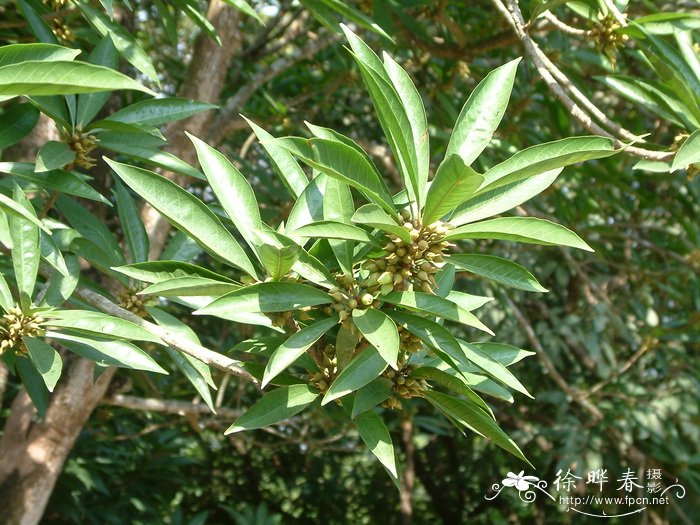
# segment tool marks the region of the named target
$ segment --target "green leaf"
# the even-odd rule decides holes
[[[40,261],[40,232],[35,224],[36,217],[32,205],[19,187],[15,185],[13,196],[14,201],[35,219],[35,221],[28,221],[23,217],[15,215],[9,215],[10,237],[12,241],[12,260],[17,286],[21,294],[25,294],[27,299],[31,299],[34,289]]]
[[[28,357],[20,356],[16,356],[15,363],[21,380],[41,419],[45,417],[48,406],[48,391],[44,380],[42,376],[36,369],[33,363]]]
[[[70,224],[86,239],[94,243],[108,259],[108,266],[117,266],[125,263],[123,251],[111,230],[105,225],[103,221],[97,218],[84,207],[68,197],[61,195],[56,201],[56,206],[59,210],[67,219]]]
[[[530,147],[520,151],[508,159],[488,170],[484,175],[485,180],[478,194],[549,171],[576,163],[594,159],[602,158],[618,153],[613,148],[613,140],[603,137],[589,136],[587,137],[572,137]]]
[[[144,262],[148,260],[150,244],[145,228],[141,220],[139,210],[134,200],[124,186],[119,180],[114,180],[114,190],[121,227],[128,244],[132,261],[136,263],[140,262]]]
[[[489,143],[505,112],[513,86],[518,65],[521,59],[517,58],[492,71],[481,81],[470,95],[459,115],[456,122],[445,155],[445,159],[454,154],[460,156],[466,165],[470,165],[479,156]]]
[[[525,387],[519,381],[507,368],[481,349],[463,341],[458,339],[458,343],[468,360],[483,370],[490,376],[496,379],[505,385],[513,389],[518,391],[531,398],[532,397]]]
[[[324,216],[323,212],[326,189],[331,178],[321,173],[316,176],[306,187],[296,201],[289,214],[285,228],[286,235],[295,240],[300,240],[294,233],[297,228],[313,222],[323,220]]]
[[[324,291],[302,284],[287,282],[267,282],[245,287],[223,296],[204,307],[194,312],[195,315],[213,315],[227,320],[227,316],[238,311],[267,313],[294,310],[308,306],[332,303],[332,298]]]
[[[126,156],[132,159],[170,171],[183,174],[198,179],[204,179],[203,175],[197,170],[189,164],[169,152],[163,151],[157,148],[143,145],[136,145],[104,140],[100,140],[100,147]]]
[[[400,343],[398,332],[396,326],[393,322],[386,314],[379,310],[375,309],[354,309],[352,313],[352,318],[353,322],[367,341],[374,347],[387,364],[398,371],[397,361]]]
[[[69,276],[69,271],[59,247],[52,237],[42,232],[40,236],[40,248],[41,256],[46,262],[65,276]]]
[[[392,215],[396,216],[393,201],[384,181],[374,167],[360,154],[352,148],[342,143],[323,139],[307,139],[289,137],[277,139],[277,143],[299,158],[308,165],[357,189],[369,199],[379,205]]]
[[[444,240],[477,239],[487,239],[504,240],[545,245],[555,245],[568,246],[588,251],[594,251],[580,237],[570,230],[562,226],[547,220],[530,217],[502,217],[465,225],[452,230],[445,236]]]
[[[243,117],[252,129],[264,149],[271,159],[273,168],[282,182],[295,200],[299,198],[309,182],[308,178],[290,152],[279,145],[274,137],[255,123],[243,116]]]
[[[29,337],[24,337],[23,341],[26,346],[29,356],[34,365],[41,376],[49,392],[53,392],[55,386],[61,376],[62,366],[62,361],[58,352],[52,347],[41,340]]]
[[[259,243],[257,232],[261,230],[263,225],[254,191],[246,179],[231,163],[225,156],[196,137],[186,133],[194,145],[201,166],[215,194],[229,217],[248,244],[255,249]]]
[[[303,238],[316,238],[339,239],[351,240],[363,242],[374,242],[373,238],[364,230],[355,226],[335,221],[328,220],[315,222],[302,226],[290,233],[291,235]]]
[[[450,260],[457,268],[468,271],[507,286],[527,291],[540,292],[548,292],[530,272],[518,264],[503,258],[491,255],[473,254],[465,254],[463,255],[451,255]]]
[[[365,444],[395,479],[398,479],[398,475],[393,443],[387,427],[376,413],[368,411],[355,417],[354,422],[358,429],[360,436]]]
[[[157,308],[151,307],[147,307],[148,314],[155,320],[158,325],[163,327],[182,338],[201,346],[201,342],[195,332],[187,325],[175,317]],[[214,381],[212,377],[210,367],[205,363],[187,354],[177,352],[196,369],[210,387],[216,389]]]
[[[454,303],[464,310],[471,311],[476,309],[493,300],[492,297],[481,296],[473,295],[457,291],[450,290],[445,296],[445,298]]]
[[[52,327],[61,328],[68,328],[85,334],[127,340],[143,341],[164,344],[160,339],[147,330],[131,322],[96,311],[77,310],[56,310],[47,316],[51,319],[46,324]]]
[[[260,259],[268,273],[274,280],[278,281],[283,279],[290,271],[299,259],[302,251],[301,247],[293,245],[285,246],[281,248],[274,247],[267,244],[263,244],[258,247],[258,254]]]
[[[111,69],[87,63],[77,62],[56,61],[47,63],[42,61],[28,61],[17,64],[13,64],[0,67],[0,95],[10,96],[25,95],[60,95],[119,90],[137,90],[154,96],[155,93],[125,75]]]
[[[464,396],[477,405],[487,414],[493,419],[495,419],[493,412],[487,404],[466,384],[461,376],[452,375],[440,369],[428,366],[422,366],[411,370],[410,377],[432,381],[459,394]]]
[[[139,295],[155,295],[165,297],[178,297],[201,296],[218,297],[241,288],[240,285],[232,283],[200,277],[177,277],[172,279],[153,284],[138,292]]]
[[[192,364],[193,357],[181,353],[167,346],[165,350],[177,367],[189,381],[213,413],[216,413],[214,403],[206,380],[202,375],[197,367]],[[206,367],[206,365],[200,361],[200,363]]]
[[[216,109],[217,105],[190,99],[169,97],[144,100],[130,105],[108,116],[106,120],[135,124],[146,127],[157,127],[172,121],[184,119],[207,110]]]
[[[485,343],[472,343],[473,346],[479,349],[503,365],[508,366],[518,362],[528,356],[535,355],[535,352],[527,351],[507,344],[487,342]]]
[[[697,130],[688,137],[683,143],[675,155],[671,168],[672,171],[685,168],[692,164],[700,163],[700,130]]]
[[[460,400],[439,392],[431,391],[424,394],[426,399],[449,418],[461,424],[494,442],[495,444],[531,465],[514,441],[507,436],[494,420],[484,413],[480,407],[467,401]]]
[[[323,204],[323,218],[330,221],[337,221],[337,223],[344,223],[342,229],[349,225],[355,209],[352,194],[349,186],[337,179],[327,178]],[[329,243],[334,254],[339,263],[340,271],[345,274],[352,274],[353,260],[355,242],[352,240],[339,240],[330,238]],[[362,234],[367,235],[362,229]]]
[[[454,226],[458,226],[493,216],[509,210],[519,205],[540,193],[550,186],[561,172],[562,168],[558,168],[541,174],[487,191],[462,203],[454,212],[448,222]]]
[[[423,224],[431,224],[438,220],[471,197],[484,181],[483,177],[463,162],[460,156],[453,154],[446,158],[439,166],[435,177],[428,191],[423,218]]]
[[[128,185],[162,214],[176,227],[187,234],[212,255],[226,263],[241,269],[254,276],[256,272],[250,261],[240,246],[214,213],[201,201],[188,192],[171,181],[150,171],[105,159],[105,160],[120,177]]]
[[[7,65],[19,63],[27,61],[70,61],[77,57],[80,53],[80,49],[72,49],[54,44],[38,43],[30,43],[26,44],[11,44],[0,47],[0,67]]]
[[[53,307],[60,306],[70,297],[77,286],[79,280],[80,272],[78,257],[73,255],[67,255],[65,258],[65,263],[68,270],[68,275],[66,276],[56,272],[53,273],[50,279],[41,304]]]
[[[415,190],[418,195],[418,204],[420,208],[424,202],[430,162],[429,139],[427,119],[422,99],[416,88],[406,71],[393,60],[388,54],[383,53],[384,67],[405,109],[410,126],[416,157],[416,171]]]
[[[474,327],[493,335],[495,334],[475,316],[448,298],[443,298],[438,296],[420,292],[393,292],[382,298],[386,302],[403,307],[416,312],[427,312],[442,318]]]
[[[87,93],[78,96],[76,116],[76,124],[84,129],[88,123],[94,119],[111,95],[108,91],[99,93]],[[110,37],[105,35],[95,47],[88,57],[88,63],[106,67],[114,70],[118,70],[119,64],[119,57],[116,49]]]
[[[299,413],[312,403],[319,395],[318,391],[306,385],[292,385],[285,387],[279,388],[264,395],[261,399],[226,430],[225,435],[241,431],[266,427],[287,419]]]
[[[58,45],[58,40],[52,31],[52,30],[35,9],[25,0],[17,0],[17,6],[24,19],[26,20],[31,30],[40,42]]]
[[[640,17],[634,19],[634,23],[643,26],[646,31],[651,34],[662,35],[671,35],[675,34],[679,31],[690,31],[700,29],[700,16],[693,13],[671,12],[665,13],[656,13]]]
[[[358,390],[354,398],[351,417],[354,419],[357,415],[370,410],[393,395],[393,383],[390,379],[383,377],[379,377]]]
[[[51,233],[37,218],[36,214],[19,204],[2,193],[0,193],[0,209],[4,210],[8,215],[8,217],[14,217],[26,220],[38,228],[48,233]]]
[[[16,304],[13,298],[7,282],[2,274],[0,272],[0,306],[6,313]]]
[[[159,282],[181,277],[188,277],[197,276],[217,281],[229,282],[233,283],[233,281],[226,277],[199,266],[184,261],[162,260],[139,263],[113,268],[112,269],[118,272],[138,280],[151,283]]]
[[[402,100],[393,84],[391,79],[384,66],[375,53],[358,37],[348,27],[340,24],[352,48],[354,57],[359,67],[365,83],[370,95],[381,126],[396,160],[396,163],[411,201],[419,205],[421,198],[421,191],[418,185],[418,167],[417,152],[415,147],[413,129]],[[428,136],[423,139],[427,142]]]
[[[121,340],[112,340],[96,337],[89,338],[63,332],[47,331],[46,336],[60,340],[62,345],[77,354],[104,366],[114,366],[133,369],[142,370],[164,374],[169,374],[155,362],[147,353],[133,345]]]
[[[227,4],[231,5],[245,14],[252,17],[262,24],[265,25],[261,17],[249,3],[245,0],[222,0]]]
[[[338,323],[338,316],[334,316],[319,321],[304,328],[290,336],[284,343],[277,348],[271,356],[267,364],[261,385],[263,388],[273,379],[296,361],[300,357],[329,330]]]
[[[30,133],[34,128],[38,121],[40,113],[33,105],[25,103],[15,105],[3,112],[0,116],[0,150],[4,149],[17,143]],[[0,46],[0,50],[4,49]]]
[[[87,4],[84,0],[76,1],[77,6],[82,12],[84,17],[97,32],[103,37],[109,36],[112,40],[114,45],[121,55],[138,70],[158,85],[160,84],[158,76],[148,55],[139,44],[135,38],[121,25],[109,18],[108,16]]]
[[[322,405],[344,396],[366,385],[378,377],[386,368],[387,364],[384,358],[380,355],[376,349],[369,347],[357,355],[339,374],[329,388],[322,401]]]
[[[395,221],[392,217],[382,210],[382,208],[375,204],[366,204],[359,208],[352,217],[352,222],[366,225],[380,230],[398,237],[408,244],[412,242],[409,232]]]
[[[32,183],[46,190],[52,190],[100,202],[109,206],[112,206],[110,202],[87,183],[83,177],[73,172],[69,172],[64,170],[54,170],[49,172],[39,173],[34,173],[34,165],[30,163],[8,162],[0,162],[0,172],[8,173]]]
[[[36,162],[36,167],[35,171],[40,173],[62,168],[75,160],[76,154],[65,142],[49,141],[44,144],[37,153]]]

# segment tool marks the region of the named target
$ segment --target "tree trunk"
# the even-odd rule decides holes
[[[44,422],[35,422],[35,410],[23,389],[14,401],[0,441],[0,507],[4,525],[37,525],[41,519],[58,477],[75,441],[92,412],[104,395],[116,370],[109,369],[93,384],[93,363],[81,358],[72,362],[53,395]],[[186,80],[181,89],[181,96],[212,102],[218,101],[231,58],[240,47],[241,40],[238,29],[239,11],[226,6],[221,0],[212,0],[208,12],[209,19],[219,32],[223,45],[219,46],[206,35],[201,35],[197,40]],[[186,129],[195,134],[201,134],[211,116],[206,114],[200,114],[170,127],[165,134],[170,140],[170,151],[188,162],[194,161],[191,145],[182,132]],[[153,259],[158,259],[168,233],[157,214],[151,213],[147,228],[153,236],[151,243]],[[48,139],[42,137],[40,146]]]
[[[413,509],[412,504],[415,481],[414,447],[413,438],[413,422],[412,415],[408,415],[401,422],[402,439],[406,458],[405,467],[403,471],[401,481],[400,504],[402,519],[402,525],[412,525],[413,521]]]

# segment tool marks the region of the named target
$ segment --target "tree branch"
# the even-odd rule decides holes
[[[206,404],[200,403],[194,403],[176,400],[168,400],[153,398],[143,398],[126,395],[118,394],[116,395],[103,398],[102,403],[109,405],[121,407],[133,410],[147,411],[181,415],[194,414],[211,414],[211,410]],[[240,416],[242,412],[224,407],[217,407],[217,415],[226,418],[234,419]]]
[[[257,384],[257,380],[240,366],[238,361],[206,348],[181,337],[157,325],[147,321],[127,310],[120,307],[101,295],[89,289],[80,288],[76,291],[77,295],[90,304],[96,307],[105,313],[134,323],[155,335],[172,348],[196,358],[211,366]]]

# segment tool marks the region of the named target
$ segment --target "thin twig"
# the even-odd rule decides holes
[[[558,18],[550,11],[545,11],[542,16],[547,20],[554,26],[562,32],[570,35],[580,37],[589,35],[589,31],[584,30],[573,27],[565,23]]]
[[[194,403],[183,401],[152,398],[144,398],[133,396],[119,394],[113,396],[105,397],[101,403],[126,408],[133,410],[147,411],[181,415],[192,414],[211,414],[211,410],[205,403]],[[233,419],[239,417],[241,413],[239,411],[223,407],[217,407],[217,414],[222,417],[229,419]]]

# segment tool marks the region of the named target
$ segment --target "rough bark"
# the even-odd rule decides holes
[[[93,362],[78,358],[71,364],[54,393],[44,422],[34,422],[35,412],[27,395],[22,391],[15,399],[0,442],[0,510],[4,525],[35,525],[40,521],[57,479],[77,437],[94,409],[104,396],[116,369],[110,369],[102,374],[97,382],[93,383]],[[219,0],[212,0],[208,13],[209,19],[218,30],[224,45],[220,47],[207,36],[200,37],[196,43],[187,79],[180,92],[181,96],[207,101],[218,101],[231,57],[240,47],[240,37],[238,29],[239,13]],[[169,127],[166,134],[170,141],[170,151],[190,163],[194,160],[194,154],[188,141],[182,132],[186,129],[195,134],[201,134],[211,117],[210,111]],[[157,214],[152,214],[153,219],[148,223],[153,257],[157,259],[167,236],[167,228],[163,228]],[[38,146],[53,138],[42,135],[35,140]],[[28,153],[33,161],[36,151]]]
[[[413,438],[413,423],[412,416],[408,415],[401,423],[402,438],[406,460],[401,481],[400,504],[402,519],[402,525],[412,525],[413,521],[413,509],[412,504],[415,481],[414,447]]]

